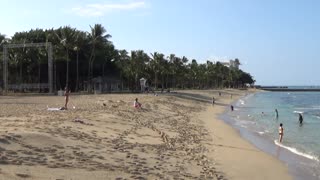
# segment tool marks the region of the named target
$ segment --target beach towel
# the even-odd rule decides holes
[[[66,109],[59,107],[61,108],[49,108],[48,106],[47,110],[50,111],[59,111],[64,110]]]

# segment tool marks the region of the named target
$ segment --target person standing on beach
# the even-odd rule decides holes
[[[215,99],[216,98],[212,97],[212,105],[216,104],[215,103]]]
[[[284,132],[283,124],[281,123],[280,122],[279,131],[279,141],[281,144],[283,136]]]
[[[65,104],[64,109],[67,110],[67,108],[69,100],[70,90],[69,91],[68,87],[65,87],[65,93],[64,91],[65,100]]]
[[[303,122],[303,117],[301,113],[299,113],[299,122],[301,126]]]
[[[234,108],[232,104],[230,107],[232,112],[233,110],[234,112]]]
[[[279,116],[278,115],[278,111],[279,110],[275,109],[275,115],[277,120]]]

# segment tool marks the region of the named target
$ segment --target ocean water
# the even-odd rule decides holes
[[[234,103],[235,111],[231,112],[230,109],[224,116],[228,123],[239,129],[242,135],[259,148],[275,156],[287,164],[291,173],[297,179],[320,179],[320,96],[320,92],[259,92],[261,93],[251,94],[242,98],[238,101]],[[279,135],[278,130],[280,122],[283,124],[284,131],[284,135],[282,143],[278,142]],[[299,124],[299,112],[303,115],[304,120],[302,125]],[[275,108],[279,113],[279,117],[276,118]]]

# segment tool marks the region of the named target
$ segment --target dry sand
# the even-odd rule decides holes
[[[238,133],[217,118],[217,114],[223,112],[225,106],[231,102],[230,96],[224,94],[232,92],[234,99],[245,93],[241,91],[229,91],[225,90],[222,97],[218,97],[217,91],[195,91],[178,93],[179,96],[165,95],[156,96],[143,94],[80,95],[70,97],[70,107],[76,106],[66,111],[47,111],[47,107],[61,107],[64,101],[63,97],[53,96],[0,96],[0,179],[159,179],[290,179],[285,166],[274,158],[260,151],[247,142],[240,138]],[[133,100],[137,97],[144,107],[140,110],[133,108]],[[207,103],[212,95],[218,98],[217,104],[213,107]]]

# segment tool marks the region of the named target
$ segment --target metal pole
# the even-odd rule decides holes
[[[48,45],[48,73],[49,93],[53,93],[53,75],[52,68],[53,70],[52,54],[52,45],[50,42]]]

